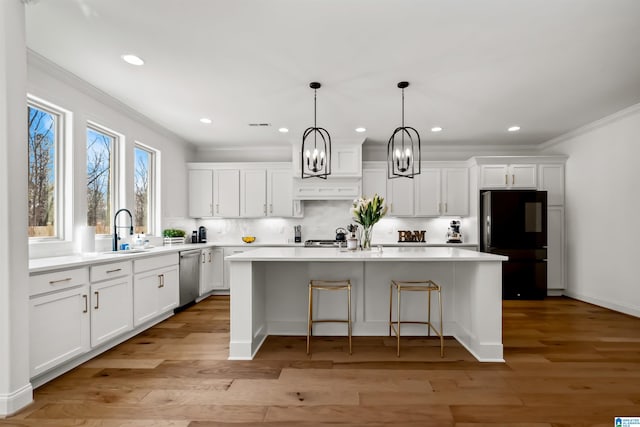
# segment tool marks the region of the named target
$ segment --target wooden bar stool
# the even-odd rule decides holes
[[[442,310],[441,287],[431,280],[421,281],[400,281],[392,280],[390,285],[389,336],[393,330],[397,338],[397,356],[400,357],[400,350],[401,324],[405,323],[414,324],[424,324],[428,326],[427,331],[429,337],[432,330],[440,339],[440,351],[441,357],[444,357],[443,325],[442,318]],[[427,321],[409,321],[400,319],[401,307],[401,295],[403,291],[418,292],[428,292],[428,300]],[[439,313],[439,330],[434,327],[431,321],[431,293],[436,291],[438,295]],[[396,288],[397,312],[397,320],[392,321],[393,305],[393,289]]]
[[[314,323],[319,322],[329,322],[348,323],[349,354],[352,354],[352,336],[351,313],[351,285],[350,280],[338,280],[334,281],[320,280],[310,280],[309,287],[308,312],[307,345],[307,354],[310,354],[310,338],[313,332],[312,328]],[[348,308],[347,312],[348,316],[347,320],[339,319],[313,319],[313,290],[328,290],[326,291],[347,290]]]

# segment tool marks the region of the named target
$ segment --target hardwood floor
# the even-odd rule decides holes
[[[314,337],[311,357],[305,354],[305,337],[270,337],[253,361],[227,361],[229,318],[229,298],[212,297],[156,326],[36,390],[34,403],[12,418],[0,420],[0,426],[165,426],[182,427],[335,425],[346,426],[422,426],[427,425],[464,427],[497,426],[614,426],[614,416],[640,416],[640,319],[565,298],[551,298],[544,301],[505,301],[503,311],[505,363],[479,363],[453,339],[445,339],[445,358],[440,359],[438,339],[404,338],[401,358],[395,358],[395,339],[384,337],[353,337],[353,355],[349,357],[346,337]]]

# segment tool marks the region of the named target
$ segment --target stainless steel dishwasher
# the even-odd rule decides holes
[[[179,278],[179,307],[175,309],[176,312],[180,311],[193,304],[199,295],[200,275],[200,264],[201,250],[196,250],[180,251]]]

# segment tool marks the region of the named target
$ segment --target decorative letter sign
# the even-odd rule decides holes
[[[425,242],[425,236],[426,230],[418,230],[414,231],[402,230],[398,230],[398,243],[411,242]]]

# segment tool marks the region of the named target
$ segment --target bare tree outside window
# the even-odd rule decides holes
[[[56,145],[57,115],[29,105],[28,110],[28,204],[28,237],[56,237],[55,220],[55,176],[56,172],[55,167]]]
[[[134,198],[134,213],[135,233],[149,233],[150,195],[150,181],[153,153],[138,146],[135,146],[135,155]]]
[[[115,142],[115,137],[104,133],[92,128],[87,128],[87,224],[96,227],[96,234],[109,234],[112,232],[111,227],[111,210],[113,186],[113,172],[112,168],[113,156],[113,149]]]

